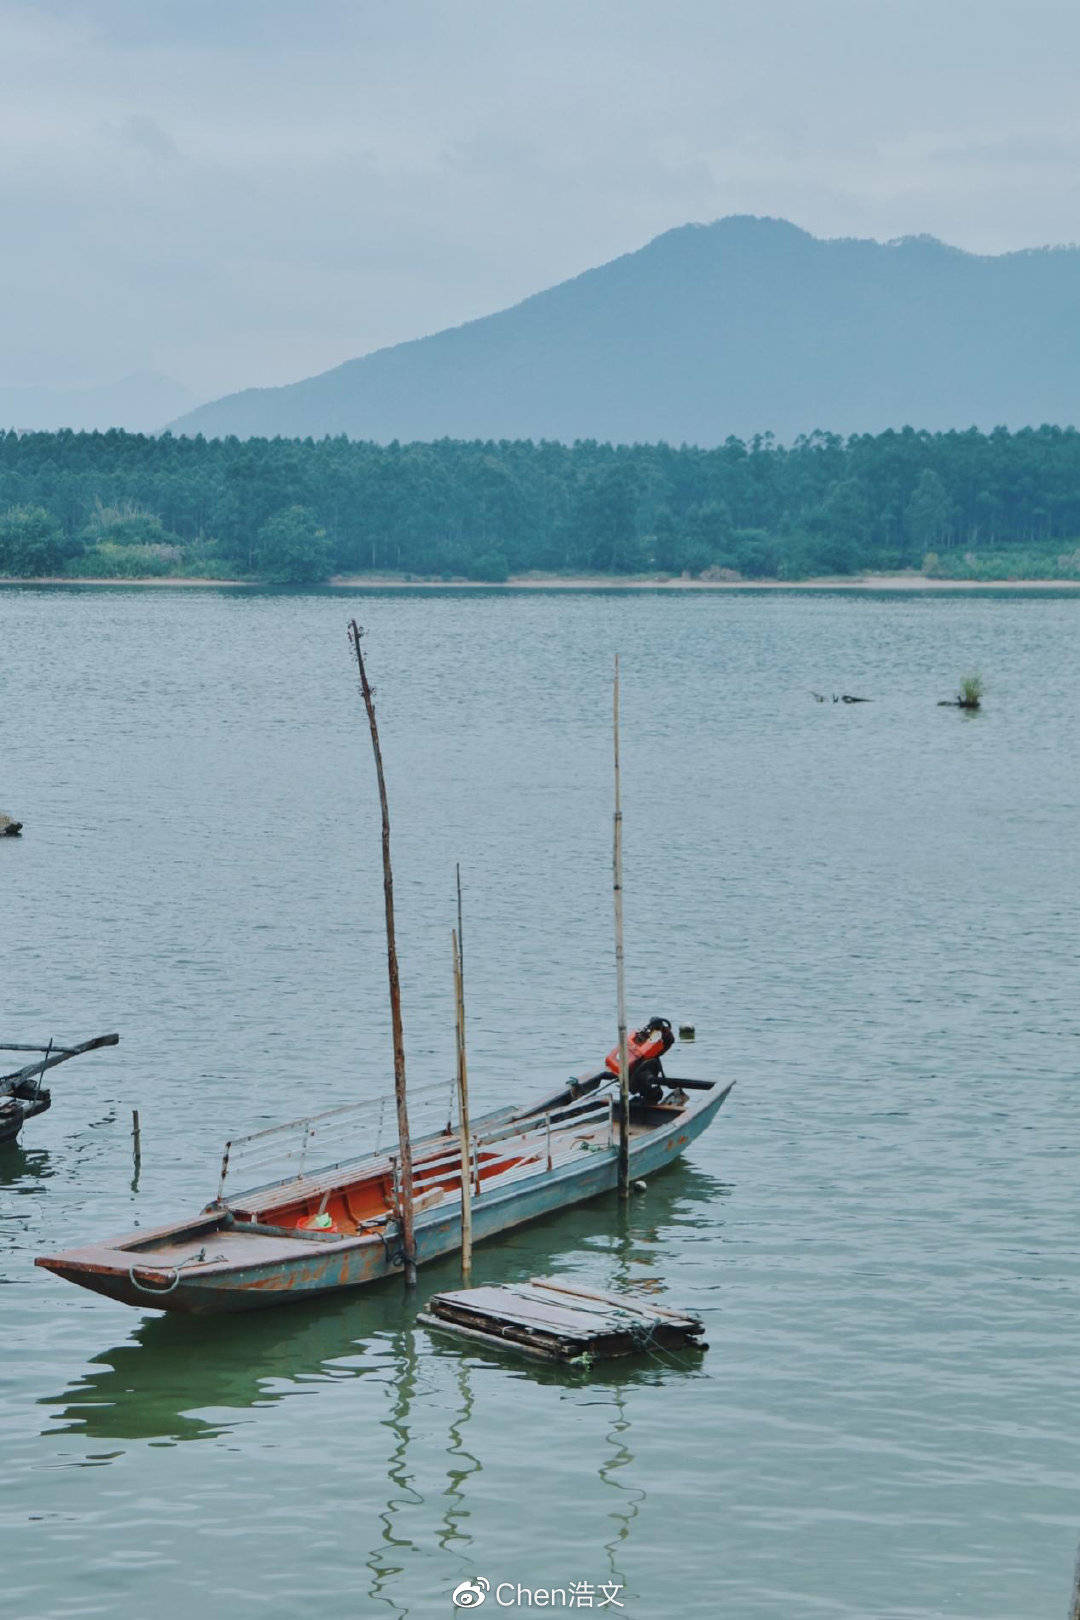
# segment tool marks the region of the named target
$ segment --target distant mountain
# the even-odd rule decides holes
[[[191,412],[172,424],[175,433],[252,436],[346,435],[386,442],[444,437],[685,442],[708,445],[772,430],[783,442],[818,428],[847,433],[911,424],[932,429],[1077,422],[1080,411],[1080,249],[1066,246],[979,257],[923,236],[886,243],[855,239],[821,240],[785,221],[736,215],[707,226],[688,225],[663,234],[642,248],[495,314],[426,338],[381,350],[291,386],[243,391]]]
[[[157,432],[179,412],[190,408],[196,396],[173,379],[150,372],[138,372],[112,384],[77,387],[0,387],[0,427],[31,430],[54,430],[62,428],[103,431],[113,426],[133,432]]]

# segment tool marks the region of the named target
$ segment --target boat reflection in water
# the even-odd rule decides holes
[[[0,1187],[11,1187],[20,1192],[33,1192],[39,1190],[37,1183],[52,1175],[50,1156],[47,1150],[41,1149],[28,1150],[16,1143],[5,1143],[0,1154]]]
[[[79,1433],[93,1439],[193,1439],[218,1437],[233,1426],[232,1415],[278,1402],[322,1379],[328,1381],[386,1372],[389,1361],[407,1370],[415,1349],[405,1356],[402,1335],[413,1335],[414,1315],[432,1292],[460,1285],[459,1260],[453,1256],[427,1267],[413,1298],[404,1298],[396,1277],[357,1292],[263,1311],[256,1316],[217,1317],[211,1334],[199,1319],[158,1316],[145,1319],[127,1340],[90,1361],[86,1374],[59,1396],[41,1399],[57,1420],[45,1433]],[[590,1275],[601,1286],[651,1285],[632,1265],[634,1244],[658,1242],[664,1225],[698,1219],[703,1207],[715,1209],[727,1190],[714,1178],[679,1160],[650,1182],[647,1196],[630,1203],[622,1236],[611,1231],[616,1198],[570,1210],[516,1235],[512,1244],[492,1244],[475,1251],[474,1283],[511,1281],[572,1266],[582,1251],[611,1253]],[[577,1369],[530,1363],[527,1368],[500,1356],[415,1334],[423,1353],[501,1362],[511,1374],[545,1382],[576,1382]],[[591,1370],[591,1384],[654,1378],[665,1370],[652,1359]]]
[[[0,1222],[0,1255],[10,1254],[17,1265],[21,1250],[32,1243],[36,1227],[36,1202],[48,1191],[48,1183],[57,1173],[49,1152],[43,1149],[25,1149],[12,1141],[0,1146],[0,1191],[3,1195],[3,1218]]]

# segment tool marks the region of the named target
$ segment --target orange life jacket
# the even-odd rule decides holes
[[[629,1034],[627,1043],[628,1051],[628,1071],[633,1069],[637,1063],[661,1057],[671,1044],[670,1039],[665,1040],[665,1031],[646,1028]],[[617,1045],[606,1057],[606,1067],[614,1075],[619,1075],[619,1049]]]

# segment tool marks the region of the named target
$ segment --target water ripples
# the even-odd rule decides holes
[[[57,1073],[54,1108],[0,1156],[0,1503],[6,1596],[14,1612],[52,1617],[186,1615],[198,1604],[244,1616],[444,1615],[459,1579],[621,1582],[628,1615],[777,1620],[1019,1620],[1065,1612],[1079,1515],[1073,1326],[1080,1284],[1076,1242],[1077,928],[1080,921],[1080,686],[1074,598],[538,595],[373,593],[369,596],[0,590],[0,726],[5,802],[27,829],[0,857],[10,1039],[121,1030],[122,1045]],[[472,1353],[416,1329],[396,1283],[319,1305],[200,1324],[141,1317],[32,1269],[33,1254],[198,1208],[212,1192],[226,1135],[386,1089],[389,1047],[373,788],[343,630],[355,610],[369,632],[392,799],[410,1072],[427,1081],[451,1074],[453,1018],[448,966],[455,861],[464,870],[471,1065],[478,1107],[543,1090],[611,1044],[609,654],[622,648],[629,986],[632,1006],[696,1023],[686,1069],[739,1081],[715,1126],[623,1216],[604,1200],[478,1250],[477,1281],[559,1272],[700,1307],[711,1348],[704,1358],[555,1371]],[[974,664],[988,677],[986,712],[973,720],[934,706]],[[810,689],[866,692],[866,706],[814,705]],[[143,1116],[142,1173],[132,1176],[130,1108]],[[422,1274],[420,1297],[456,1279],[445,1264]],[[79,667],[42,661],[42,648],[75,645]]]

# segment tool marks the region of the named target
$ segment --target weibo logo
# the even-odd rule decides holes
[[[485,1577],[478,1577],[474,1580],[467,1580],[460,1583],[454,1590],[452,1594],[452,1601],[455,1606],[461,1608],[475,1608],[483,1604],[490,1589],[490,1583]]]

